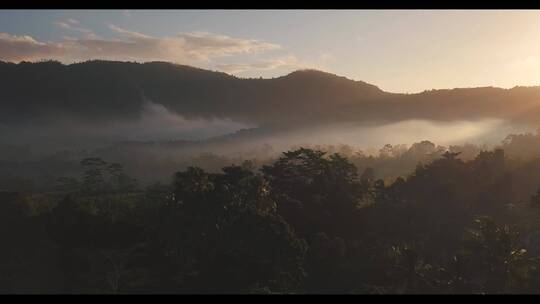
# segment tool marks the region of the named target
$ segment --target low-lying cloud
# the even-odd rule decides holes
[[[442,145],[460,145],[466,143],[491,146],[499,144],[508,134],[529,132],[533,130],[530,127],[513,123],[505,120],[493,118],[486,118],[477,120],[444,122],[428,120],[405,120],[393,123],[374,125],[367,125],[360,123],[341,123],[327,124],[289,131],[262,137],[250,144],[268,144],[278,151],[282,151],[301,146],[334,145],[346,144],[362,150],[378,149],[387,144],[399,144],[408,145],[426,140]]]
[[[170,111],[162,105],[148,101],[144,104],[139,118],[134,120],[114,121],[94,123],[86,121],[81,121],[67,117],[61,117],[54,121],[35,123],[26,123],[22,125],[0,125],[0,134],[4,135],[0,144],[19,145],[23,146],[32,145],[38,146],[40,150],[80,147],[94,147],[122,141],[159,141],[182,140],[203,140],[208,138],[232,133],[241,129],[250,128],[254,126],[235,122],[228,119],[188,119]]]

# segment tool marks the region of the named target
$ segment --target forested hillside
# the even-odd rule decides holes
[[[419,164],[411,174],[391,182],[376,179],[374,169],[367,168],[361,171],[343,155],[304,148],[283,153],[273,162],[258,168],[250,162],[227,166],[215,174],[193,166],[177,172],[169,182],[143,187],[123,171],[122,165],[97,158],[86,158],[80,164],[81,178],[62,178],[54,190],[38,193],[5,191],[1,193],[1,229],[6,250],[1,251],[1,292],[76,293],[538,293],[540,274],[538,268],[540,249],[539,227],[540,181],[534,177],[539,162],[510,160],[503,150],[483,151],[467,162],[458,158],[458,152],[447,152],[425,164]]]

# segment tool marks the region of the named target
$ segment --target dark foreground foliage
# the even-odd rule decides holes
[[[63,178],[53,192],[34,194],[4,191],[0,195],[0,292],[5,293],[540,293],[540,275],[537,258],[540,254],[539,214],[540,192],[531,196],[523,182],[528,170],[534,170],[534,161],[529,165],[510,163],[503,150],[483,151],[472,161],[463,161],[450,152],[428,164],[418,166],[410,176],[388,183],[376,179],[372,168],[361,172],[344,156],[302,148],[284,153],[277,161],[258,170],[248,162],[223,168],[222,173],[209,173],[195,166],[176,173],[170,185],[157,184],[143,189],[123,171],[119,164],[109,164],[98,158],[83,159],[84,176],[80,179]]]

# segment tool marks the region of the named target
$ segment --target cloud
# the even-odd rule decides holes
[[[330,63],[334,62],[336,59],[334,55],[330,53],[326,52],[325,53],[321,53],[314,57],[304,59],[303,61],[299,62],[297,66],[300,68],[305,69],[314,69],[318,70],[331,71],[331,67]]]
[[[152,39],[152,37],[147,35],[142,34],[137,32],[131,31],[124,29],[123,29],[112,24],[111,23],[108,27],[115,32],[116,32],[127,37],[143,39]]]
[[[5,33],[0,33],[0,59],[17,62],[19,61],[37,59],[50,58],[54,59],[64,56],[70,48],[68,43],[40,42],[31,37],[26,35],[22,36],[12,35]]]
[[[242,53],[257,53],[270,50],[281,49],[280,45],[264,42],[258,40],[237,38],[204,32],[181,33],[177,38],[172,40],[182,41],[184,49],[189,55],[203,59],[211,57],[219,57]]]
[[[67,19],[64,21],[58,21],[54,23],[56,25],[66,30],[75,31],[82,33],[83,33],[85,38],[90,39],[95,39],[99,38],[99,36],[95,34],[92,30],[78,26],[79,25],[79,21],[74,19],[69,18],[71,19]],[[71,41],[74,39],[67,39]]]
[[[312,69],[330,71],[329,64],[330,63],[336,60],[335,56],[330,53],[322,53],[312,58],[310,58],[301,60],[292,54],[284,57],[280,57],[272,59],[247,62],[237,62],[216,64],[215,67],[217,70],[231,74],[240,74],[261,71],[267,71],[282,68],[287,68],[291,70],[300,69]]]
[[[232,74],[242,73],[242,72],[258,70],[270,70],[285,66],[292,67],[298,67],[298,60],[294,55],[290,55],[286,57],[267,60],[262,60],[249,63],[231,63],[217,64],[216,68],[221,71]]]
[[[74,38],[64,39],[59,42],[41,42],[29,36],[18,36],[7,33],[0,33],[0,60],[19,62],[25,60],[54,59],[65,62],[70,62],[78,60],[97,59],[144,61],[160,60],[181,63],[190,63],[194,61],[208,61],[214,58],[247,53],[257,53],[281,48],[280,45],[252,39],[237,38],[219,34],[204,32],[181,33],[175,36],[157,37],[121,28],[114,25],[109,25],[109,29],[116,33],[118,37],[107,39],[101,38],[92,31],[75,25],[70,20],[55,22],[56,25],[65,29],[81,32],[85,34],[82,38]]]
[[[56,25],[64,29],[78,31],[84,33],[93,33],[93,31],[89,29],[77,26],[79,23],[80,22],[74,19],[68,19],[65,21],[58,21],[54,23]]]
[[[56,24],[54,25],[56,25],[62,28],[67,29],[71,29],[71,25],[65,22],[58,21],[54,23]]]

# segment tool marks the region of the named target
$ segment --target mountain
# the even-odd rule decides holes
[[[163,62],[138,63],[107,61],[90,61],[66,65],[53,61],[32,63],[24,62],[17,64],[0,61],[0,124],[6,125],[43,124],[61,119],[93,122],[138,120],[144,110],[144,105],[150,102],[161,105],[170,111],[188,119],[227,119],[257,126],[268,125],[292,127],[337,122],[391,122],[414,119],[441,120],[470,120],[486,118],[499,118],[527,124],[537,124],[540,116],[540,87],[520,87],[504,89],[490,87],[446,90],[433,90],[415,94],[397,94],[385,92],[373,85],[320,71],[312,70],[296,71],[284,76],[271,79],[242,79],[223,73]]]
[[[274,79],[241,79],[222,73],[197,69],[192,67],[160,62],[154,62],[141,64],[124,62],[91,61],[67,65],[56,62],[22,63],[18,64],[0,63],[0,81],[2,85],[0,100],[3,111],[0,117],[4,122],[15,122],[61,116],[65,115],[82,119],[132,119],[138,117],[147,101],[163,105],[168,109],[188,118],[225,118],[257,124],[266,123],[292,123],[301,115],[300,120],[318,119],[328,110],[360,100],[377,98],[386,94],[372,85],[317,71],[300,71]]]

